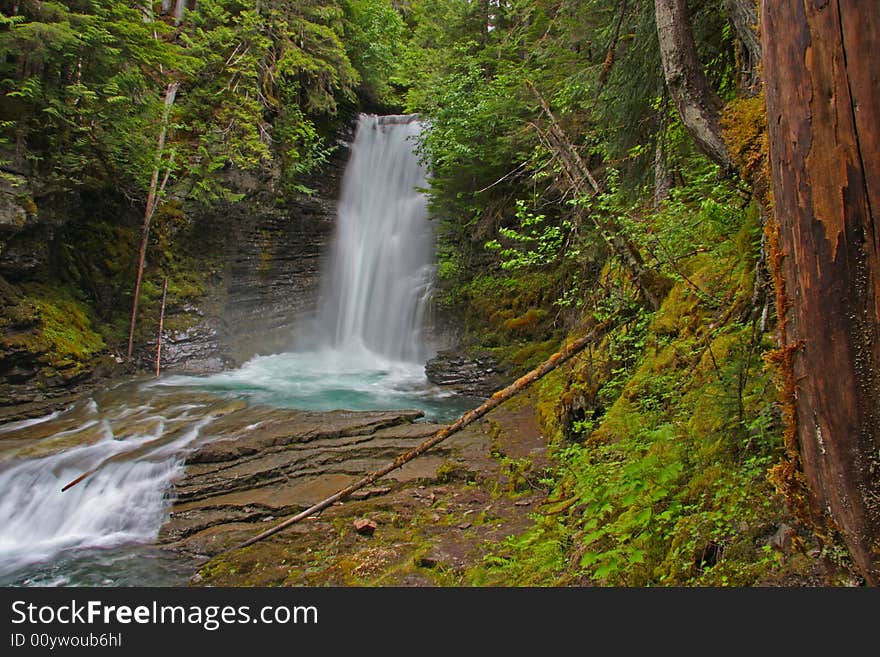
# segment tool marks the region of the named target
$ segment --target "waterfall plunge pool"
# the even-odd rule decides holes
[[[415,409],[425,412],[425,421],[449,422],[480,403],[480,399],[456,394],[429,383],[426,378],[422,364],[388,360],[366,350],[339,350],[327,348],[311,352],[292,352],[254,357],[240,368],[205,377],[171,376],[158,380],[154,387],[172,388],[177,387],[201,390],[229,398],[241,398],[253,403],[292,409],[322,411],[338,409],[356,410]]]
[[[448,422],[479,403],[479,399],[457,396],[427,382],[423,365],[431,351],[422,333],[433,276],[433,234],[423,190],[427,185],[427,171],[416,153],[415,140],[423,128],[417,117],[361,115],[343,179],[336,233],[327,261],[314,326],[302,328],[313,338],[289,353],[256,356],[238,369],[204,377],[176,376],[123,384],[87,399],[62,413],[0,427],[0,586],[144,585],[169,586],[185,584],[192,567],[176,553],[154,546],[172,500],[173,481],[182,474],[187,454],[214,437],[213,425],[231,403],[314,411],[416,409],[424,412],[426,421]]]
[[[238,369],[202,377],[176,375],[123,383],[85,399],[64,411],[0,428],[0,586],[186,586],[194,565],[176,552],[154,544],[172,501],[173,482],[183,471],[186,456],[204,442],[216,438],[212,423],[234,404],[315,411],[413,409],[425,412],[424,421],[447,423],[478,404],[481,399],[455,395],[426,382],[422,368],[412,364],[387,362],[366,352],[358,355],[331,351],[287,353],[255,357]],[[84,473],[95,472],[66,491],[61,490]]]

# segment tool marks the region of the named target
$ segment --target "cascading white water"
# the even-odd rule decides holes
[[[42,419],[47,427],[57,425],[61,430],[35,441],[83,443],[37,458],[9,459],[0,464],[0,578],[29,564],[44,561],[72,548],[106,548],[122,544],[147,542],[155,538],[169,503],[166,494],[172,480],[179,473],[188,448],[193,445],[210,416],[199,418],[187,416],[187,408],[179,407],[166,416],[155,415],[149,406],[115,406],[103,412],[93,401],[74,412],[57,418],[57,413]],[[9,437],[12,444],[21,440],[22,432],[42,428],[30,422],[0,429],[0,439]],[[80,483],[63,490],[64,485],[91,471]]]
[[[419,190],[426,186],[426,171],[415,151],[417,138],[424,127],[415,115],[381,116],[362,114],[359,118],[349,161],[345,171],[338,211],[338,223],[328,271],[322,289],[319,323],[326,345],[338,351],[356,353],[365,349],[390,361],[423,363],[427,356],[423,335],[423,318],[433,276],[433,231],[428,217],[426,196]]]
[[[433,275],[433,233],[423,192],[427,173],[414,149],[423,126],[416,117],[361,115],[344,177],[335,238],[325,274],[318,317],[318,339],[311,349],[256,357],[237,370],[206,377],[168,376],[149,386],[130,388],[116,397],[69,412],[0,427],[0,583],[31,577],[33,563],[56,564],[71,555],[81,563],[98,558],[89,548],[145,543],[155,539],[170,503],[167,494],[187,452],[210,434],[212,397],[180,402],[193,388],[275,406],[321,410],[335,409],[420,408],[434,421],[449,421],[474,404],[428,384],[423,365],[430,353],[422,327]],[[44,440],[57,445],[58,451],[42,447],[38,457],[24,457],[20,447],[25,444],[44,445]],[[61,566],[66,573],[50,581],[65,584],[79,564]],[[94,468],[94,473],[62,493],[61,487]],[[123,557],[129,570],[139,558]],[[3,459],[8,444],[17,457]]]
[[[200,387],[245,396],[259,403],[311,410],[419,408],[433,421],[454,419],[473,400],[455,399],[453,393],[429,384],[423,366],[432,353],[424,321],[434,274],[433,232],[423,191],[427,184],[427,172],[416,150],[423,123],[414,115],[381,116],[361,114],[342,181],[335,235],[325,262],[316,317],[311,326],[300,326],[294,351],[255,356],[238,369],[203,378],[169,377],[162,384]]]

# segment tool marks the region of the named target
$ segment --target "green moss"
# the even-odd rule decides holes
[[[638,432],[642,429],[645,423],[636,405],[626,397],[621,394],[607,413],[598,428],[592,433],[591,440],[598,441],[616,441]]]
[[[561,371],[557,370],[548,375],[540,382],[538,398],[536,405],[536,418],[543,433],[551,443],[557,442],[561,437],[561,429],[558,411],[558,404],[562,394],[564,382],[564,376]]]
[[[559,340],[550,340],[538,342],[529,342],[518,345],[511,345],[508,349],[504,350],[499,360],[504,365],[509,366],[516,371],[527,371],[532,369],[537,366],[558,350],[559,346]]]
[[[687,285],[676,285],[663,302],[660,309],[653,317],[649,328],[654,335],[660,337],[668,335],[674,336],[694,329],[693,322],[700,300],[694,290]]]
[[[36,217],[38,210],[37,206],[32,196],[28,194],[16,195],[16,202],[26,213],[30,217]]]
[[[66,377],[76,375],[89,368],[91,359],[105,348],[105,344],[101,335],[94,330],[88,306],[65,288],[50,288],[36,283],[23,288],[23,294],[0,322],[6,326],[0,342],[5,350],[25,350],[38,355],[39,361],[44,364],[43,376],[50,377],[60,374]]]
[[[739,98],[728,103],[724,109],[721,120],[724,137],[733,158],[742,173],[743,177],[757,187],[765,186],[769,178],[769,143],[763,93],[756,96]],[[758,179],[764,178],[763,186]]]
[[[516,335],[527,335],[533,333],[538,329],[540,322],[548,316],[548,312],[543,309],[533,308],[529,308],[523,315],[506,319],[503,323],[504,329]]]
[[[436,475],[436,480],[441,483],[447,483],[453,480],[456,476],[460,468],[454,461],[446,460],[437,468]]]
[[[758,334],[754,325],[740,323],[738,311],[751,298],[753,261],[748,255],[753,233],[743,226],[737,248],[745,252],[738,256],[731,252],[699,254],[680,264],[682,275],[654,315],[617,324],[595,349],[580,356],[568,371],[556,373],[541,385],[537,413],[548,435],[568,434],[577,442],[557,443],[553,453],[558,461],[550,496],[529,530],[492,549],[479,576],[480,582],[498,584],[595,584],[625,586],[670,585],[747,585],[810,577],[808,559],[797,554],[784,557],[767,547],[768,537],[780,522],[794,522],[767,477],[769,469],[782,457],[781,419],[770,375],[763,367],[762,354],[772,348],[772,338]]]
[[[274,243],[272,233],[265,229],[260,232],[260,249],[258,265],[258,272],[263,276],[268,275],[272,269],[273,259],[273,247]]]
[[[544,272],[521,272],[509,276],[477,275],[456,290],[457,305],[461,306],[465,333],[464,341],[474,352],[489,351],[514,375],[522,374],[536,365],[558,348],[562,335],[555,323],[555,316],[552,309],[557,296],[553,291],[560,285],[556,275]]]

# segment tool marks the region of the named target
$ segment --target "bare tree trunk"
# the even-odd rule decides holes
[[[186,0],[175,0],[174,13],[173,13],[176,25],[181,23],[185,12],[187,3]]]
[[[161,3],[161,12],[167,14],[171,9],[173,4],[173,0],[162,0]]]
[[[654,208],[658,210],[669,196],[674,183],[673,173],[668,165],[666,141],[668,122],[668,105],[669,99],[668,94],[664,92],[658,114],[658,125],[654,156]]]
[[[813,503],[812,510],[821,530],[839,530],[855,565],[870,585],[880,585],[880,227],[877,214],[880,204],[880,90],[876,56],[880,49],[880,15],[851,0],[832,0],[805,3],[800,0],[764,0],[762,12],[762,38],[774,205],[780,251],[776,259],[784,283],[779,310],[782,347],[789,352],[792,415],[801,465]]]
[[[655,209],[659,209],[668,197],[673,186],[673,179],[672,174],[667,165],[666,154],[661,134],[655,146],[654,163],[654,205]]]
[[[726,170],[733,169],[733,164],[720,129],[719,114],[722,103],[709,86],[698,58],[686,0],[655,0],[655,15],[662,63],[666,82],[686,130],[697,145],[707,156]]]
[[[162,122],[157,142],[156,162],[152,173],[145,211],[141,237],[135,285],[133,296],[127,354],[128,360],[132,358],[134,336],[139,298],[145,260],[145,256],[149,238],[150,224],[157,202],[162,153],[164,149],[170,113],[174,102],[179,84],[175,82],[169,84],[166,89]]]
[[[739,75],[741,92],[747,95],[753,95],[758,93],[760,85],[759,67],[761,60],[761,50],[760,37],[758,33],[758,20],[756,4],[754,0],[726,0],[726,6],[729,18],[736,32],[740,46],[738,59],[740,68]]]
[[[761,60],[761,50],[760,37],[758,33],[758,14],[755,0],[725,0],[730,20],[744,46],[756,62]]]
[[[166,301],[168,286],[168,277],[166,276],[164,280],[162,297],[160,309],[159,325],[157,335],[157,341],[155,367],[155,376],[159,378],[160,372],[162,339]]]

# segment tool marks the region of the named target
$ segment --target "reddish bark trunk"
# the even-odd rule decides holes
[[[782,308],[783,346],[797,345],[791,363],[795,385],[794,403],[800,459],[819,521],[839,530],[859,571],[870,585],[880,584],[880,233],[876,214],[880,205],[880,79],[875,58],[880,48],[880,14],[853,0],[764,0],[762,11],[762,39],[774,202],[787,307]]]

